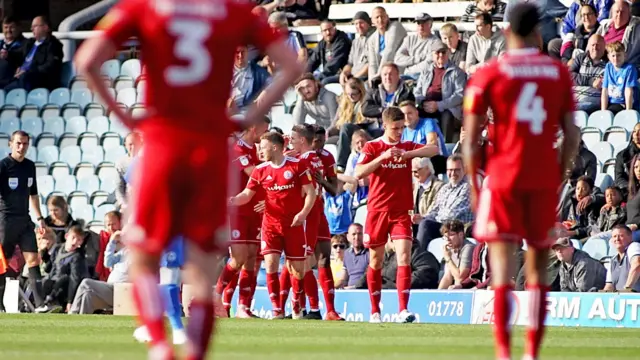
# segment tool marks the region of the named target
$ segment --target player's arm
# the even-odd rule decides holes
[[[315,188],[312,183],[303,184],[302,188],[304,197],[304,205],[302,209],[294,218],[293,222],[291,226],[298,226],[303,224],[306,218],[312,209],[315,203],[316,197],[316,193]]]
[[[41,211],[40,202],[40,198],[38,189],[37,185],[37,181],[33,181],[29,191],[30,196],[29,197],[30,204],[32,209],[36,215],[36,218],[39,219],[38,221],[41,228],[45,228],[44,218]],[[32,171],[32,179],[36,180],[35,164]]]
[[[337,192],[337,178],[336,176],[332,177],[326,177],[319,173],[316,173],[316,180],[324,189],[326,191],[332,196],[336,196]]]
[[[248,109],[245,116],[247,120],[244,123],[246,127],[258,124],[263,121],[263,117],[269,112],[274,103],[282,99],[285,93],[298,77],[302,75],[306,67],[306,63],[299,62],[295,53],[293,53],[283,39],[272,41],[271,37],[273,33],[268,27],[265,20],[255,15],[255,25],[252,33],[254,42],[261,44],[269,43],[265,50],[265,54],[273,61],[277,64],[280,70],[276,73],[271,84],[264,89],[260,97],[259,101],[254,102]]]
[[[245,188],[242,192],[234,196],[229,199],[229,205],[232,206],[241,206],[246,204],[250,202],[256,192],[248,188]]]
[[[488,104],[485,98],[486,90],[486,77],[481,74],[471,79],[464,96],[463,108],[464,114],[463,127],[465,130],[465,136],[462,145],[462,151],[467,174],[472,187],[472,203],[475,202],[477,192],[480,187],[477,174],[478,170],[477,154],[481,152],[480,145],[482,126],[485,122],[486,115],[488,108]],[[473,203],[471,207],[476,207]]]
[[[244,171],[246,175],[251,176],[255,167],[254,165],[250,165],[246,167],[242,170]]]
[[[573,114],[570,112],[565,114],[561,124],[564,135],[560,151],[562,178],[564,179],[571,170],[574,159],[578,150],[581,139],[580,129],[574,125]]]
[[[86,78],[89,88],[96,92],[110,110],[113,111],[123,124],[129,128],[133,128],[133,120],[130,115],[121,109],[118,105],[115,98],[110,94],[101,76],[100,69],[104,62],[113,58],[116,53],[117,47],[120,43],[120,39],[124,40],[135,33],[135,26],[137,26],[137,19],[134,17],[140,12],[133,8],[138,2],[129,1],[131,2],[123,2],[121,7],[117,6],[105,16],[98,25],[97,28],[105,31],[99,35],[86,40],[82,44],[75,57],[75,63],[78,73]],[[131,7],[125,10],[125,6]]]
[[[375,157],[375,151],[369,143],[367,143],[362,150],[355,169],[355,176],[359,181],[367,177],[378,169],[382,163],[391,159],[404,156],[407,153],[403,150],[396,147],[388,149],[384,152],[376,157]]]
[[[418,157],[431,157],[439,154],[439,149],[438,145],[427,144],[427,145],[422,146],[413,150],[407,151],[403,154],[402,158],[405,160],[409,160]]]

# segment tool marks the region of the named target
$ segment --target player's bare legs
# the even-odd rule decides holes
[[[187,328],[188,345],[186,347],[186,360],[203,360],[206,356],[214,326],[215,319],[214,312],[214,299],[213,292],[211,291],[220,272],[220,267],[210,265],[220,262],[220,258],[218,254],[204,251],[197,246],[187,242],[186,246],[187,260],[183,272],[185,282],[191,284],[193,300],[191,304],[190,313],[190,317]]]
[[[537,360],[544,335],[545,328],[544,324],[546,316],[546,295],[549,290],[546,277],[549,254],[549,249],[535,249],[530,247],[526,252],[525,267],[527,286],[529,293],[529,316],[530,322],[527,328],[525,347],[525,360]]]
[[[138,313],[139,320],[147,329],[150,339],[150,344],[149,359],[173,359],[173,351],[171,347],[167,342],[164,324],[164,310],[162,298],[159,289],[157,281],[157,275],[159,270],[160,256],[144,252],[132,247],[130,273],[133,280],[133,290],[134,300]]]
[[[222,301],[226,312],[229,314],[232,298],[239,280],[239,272],[252,257],[252,262],[249,266],[252,270],[255,260],[256,245],[240,244],[231,244],[230,249],[230,259],[224,267],[216,285],[216,293],[222,297]]]
[[[256,266],[257,250],[257,245],[251,244],[246,245],[247,252],[247,256],[243,264],[238,283],[239,289],[239,296],[237,317],[248,318],[253,317],[250,312],[251,303],[253,296],[253,289],[252,284],[255,282],[256,274],[254,270]]]
[[[343,320],[338,314],[335,309],[334,299],[335,295],[335,288],[333,278],[333,276],[330,265],[331,245],[331,241],[319,241],[316,245],[315,252],[315,256],[317,260],[318,274],[319,281],[324,294],[326,311],[325,320]]]
[[[399,321],[404,322],[411,322],[415,321],[415,316],[407,310],[410,296],[411,282],[411,269],[410,265],[412,245],[412,239],[405,239],[403,240],[393,240],[393,244],[395,249],[397,261],[397,265],[396,284],[398,293],[399,313]]]
[[[264,255],[267,287],[272,306],[272,319],[284,319],[282,304],[280,298],[280,281],[278,275],[279,262],[281,254],[280,253],[268,254]]]
[[[305,296],[304,289],[305,291],[305,275],[307,268],[306,260],[294,260],[286,259],[285,264],[291,275],[291,282],[293,294],[292,295],[292,319],[302,319],[302,310],[300,304],[300,299]],[[317,293],[317,283],[316,285],[316,295]]]
[[[508,242],[493,242],[489,244],[489,254],[492,273],[492,286],[495,295],[494,302],[494,333],[496,344],[496,358],[499,360],[510,360],[510,333],[511,327],[509,322],[511,315],[511,293],[513,289],[512,279],[515,275],[515,271],[516,266],[514,254],[517,247],[516,244]]]

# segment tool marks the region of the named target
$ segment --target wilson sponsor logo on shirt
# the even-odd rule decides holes
[[[284,190],[293,189],[295,185],[295,184],[277,185],[277,184],[273,186],[267,188],[267,190],[272,191],[280,191]]]
[[[384,163],[381,165],[383,168],[392,169],[398,169],[407,168],[408,166],[406,162],[401,163],[387,162],[389,163]]]

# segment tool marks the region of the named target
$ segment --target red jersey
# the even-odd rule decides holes
[[[287,227],[304,206],[304,198],[302,195],[302,186],[313,183],[313,180],[307,168],[297,159],[285,156],[283,164],[277,166],[269,162],[262,163],[255,168],[247,185],[248,189],[257,192],[264,188],[266,195],[264,221],[269,222],[284,223]]]
[[[334,156],[328,151],[324,149],[319,149],[317,153],[321,160],[324,166],[324,174],[325,178],[337,177],[336,168],[336,162]]]
[[[319,171],[324,177],[324,166],[322,161],[318,155],[315,151],[308,151],[308,152],[300,154],[297,157],[302,165],[307,168],[312,176],[313,180],[313,184],[316,190],[316,199],[314,207],[316,208],[320,207],[323,211],[322,189],[321,185],[316,182],[312,175]]]
[[[260,162],[257,156],[256,147],[247,143],[243,139],[238,139],[235,144],[233,150],[233,157],[232,164],[234,171],[238,173],[240,184],[246,185],[249,181],[250,177],[246,173],[245,169],[257,166]],[[264,191],[257,191],[253,198],[249,203],[237,208],[237,214],[246,216],[258,214],[252,209],[259,201],[264,200]]]
[[[377,168],[369,177],[370,182],[367,206],[368,211],[410,211],[413,207],[411,161],[403,161],[399,162],[391,158]],[[363,148],[358,159],[358,164],[366,164],[372,161],[391,148],[398,148],[406,151],[410,151],[422,147],[422,145],[407,141],[408,142],[387,143],[382,137],[375,140],[367,142]]]
[[[488,154],[486,173],[491,179],[488,183],[489,189],[557,189],[561,180],[561,172],[557,152],[554,148],[558,130],[564,116],[574,110],[574,103],[571,77],[566,67],[560,62],[540,53],[535,49],[524,49],[516,51],[511,50],[499,59],[495,59],[470,78],[465,95],[464,112],[484,116],[490,107],[493,112],[493,121],[491,134],[492,152]]]
[[[193,133],[217,134],[225,139],[233,129],[232,123],[226,115],[226,103],[230,96],[235,52],[239,45],[252,45],[262,52],[281,37],[268,27],[266,19],[252,13],[253,2],[241,0],[122,0],[102,19],[98,26],[114,43],[120,44],[130,37],[137,37],[141,45],[146,72],[147,86],[144,102],[156,116],[140,125],[145,130],[152,130],[160,137],[167,132],[167,127],[174,129],[188,128]]]

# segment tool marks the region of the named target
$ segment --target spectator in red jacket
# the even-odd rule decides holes
[[[111,270],[104,265],[104,255],[106,247],[112,235],[117,231],[121,230],[122,226],[121,222],[122,216],[119,211],[112,211],[105,214],[104,220],[105,230],[100,232],[99,251],[96,267],[96,274],[100,281],[107,281]]]

